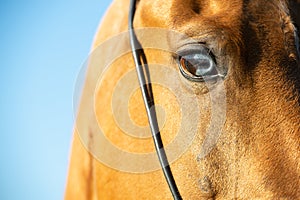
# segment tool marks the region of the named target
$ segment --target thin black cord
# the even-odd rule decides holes
[[[147,113],[149,123],[156,151],[165,177],[171,192],[175,200],[181,200],[182,198],[180,194],[173,176],[167,157],[165,152],[158,125],[156,113],[154,105],[154,100],[152,92],[152,88],[150,78],[146,57],[142,48],[138,41],[134,31],[133,22],[134,17],[136,9],[136,0],[130,0],[129,18],[128,25],[129,29],[130,41],[132,52],[133,57],[136,67],[137,74],[143,98]],[[147,78],[148,82],[146,82],[145,73]]]

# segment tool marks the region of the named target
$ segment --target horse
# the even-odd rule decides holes
[[[137,33],[137,38],[145,56],[143,60],[149,67],[157,113],[162,138],[178,190],[183,199],[300,199],[300,78],[299,49],[300,1],[296,0],[156,0],[150,1],[139,0],[136,5],[133,25]],[[148,120],[141,93],[136,85],[138,80],[134,73],[134,62],[130,49],[128,30],[129,0],[115,0],[111,5],[100,25],[94,41],[92,51],[94,55],[89,59],[73,137],[70,164],[65,194],[65,199],[172,199],[168,185],[158,163],[151,136],[148,130]],[[128,129],[128,119],[136,129]]]

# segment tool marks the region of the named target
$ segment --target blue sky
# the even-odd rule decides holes
[[[88,1],[78,0],[54,0],[50,1],[38,0],[17,1],[13,0],[1,0],[0,13],[0,24],[1,30],[0,45],[1,57],[0,89],[1,93],[0,114],[0,154],[1,158],[0,173],[0,200],[26,199],[35,200],[54,200],[63,198],[73,126],[72,95],[77,74],[88,55],[92,41],[100,19],[111,1],[95,0]]]

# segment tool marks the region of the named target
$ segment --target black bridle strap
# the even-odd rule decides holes
[[[149,71],[145,54],[135,34],[133,23],[135,13],[136,9],[136,0],[130,0],[129,17],[129,22],[128,20],[130,40],[133,58],[135,63],[137,74],[143,98],[147,113],[149,123],[154,143],[155,147],[161,167],[171,192],[175,200],[181,200],[182,198],[180,194],[173,176],[167,157],[165,152],[163,143],[161,137],[154,105],[155,105],[152,90]]]

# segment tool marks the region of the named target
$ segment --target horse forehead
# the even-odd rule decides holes
[[[243,0],[226,0],[228,1],[220,0],[168,0],[164,1],[158,0],[152,1],[140,1],[139,6],[139,13],[141,16],[143,26],[148,26],[169,27],[178,24],[185,23],[189,20],[196,20],[201,16],[200,18],[205,18],[216,17],[220,20],[228,21],[232,21],[235,16],[239,17],[241,13],[243,5]]]
[[[139,3],[137,15],[140,15],[138,26],[147,27],[152,27],[177,28],[181,26],[185,26],[190,23],[213,23],[222,24],[224,27],[229,26],[235,27],[241,23],[242,19],[245,19],[245,16],[254,15],[260,15],[264,12],[276,14],[287,10],[287,0],[210,0],[167,0],[163,1],[159,0],[154,0],[152,1],[140,1]]]

